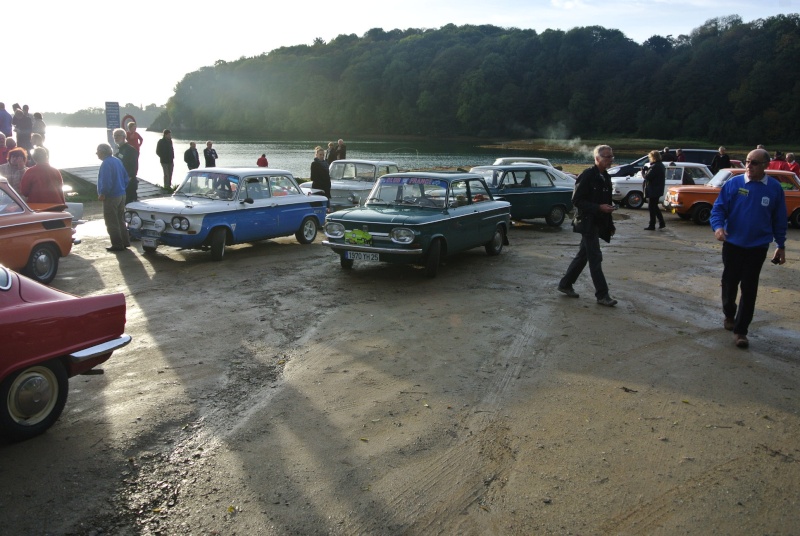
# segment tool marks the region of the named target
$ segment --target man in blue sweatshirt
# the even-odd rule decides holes
[[[114,252],[125,251],[130,245],[127,229],[124,218],[126,187],[128,182],[128,174],[121,160],[113,157],[110,145],[105,143],[98,145],[96,154],[102,162],[99,170],[97,187],[98,199],[103,202],[103,213],[106,226],[111,242],[111,246],[106,248],[107,251]]]
[[[777,247],[771,261],[775,264],[785,264],[785,242],[788,223],[784,191],[779,182],[764,173],[770,160],[769,155],[764,149],[757,149],[748,153],[745,173],[731,178],[723,186],[712,210],[710,222],[716,239],[723,242],[722,253],[723,264],[722,285],[722,301],[725,329],[733,331],[735,346],[746,349],[750,344],[747,338],[748,328],[753,318],[760,274],[770,243],[775,240]],[[736,302],[739,286],[741,286],[741,294],[738,310]]]

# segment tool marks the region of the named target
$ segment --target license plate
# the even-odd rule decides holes
[[[676,208],[672,208],[670,209],[671,213],[675,214],[677,213],[677,209]]]
[[[379,253],[366,253],[362,252],[346,251],[345,254],[345,258],[349,260],[370,261],[379,261]]]
[[[142,237],[141,239],[143,247],[151,247],[155,248],[157,246],[157,242],[155,238]]]

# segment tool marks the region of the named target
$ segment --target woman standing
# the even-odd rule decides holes
[[[650,162],[649,168],[643,172],[644,180],[644,191],[648,202],[649,214],[650,218],[649,225],[645,230],[655,230],[655,223],[657,218],[659,223],[659,229],[663,229],[665,225],[664,219],[658,205],[660,197],[664,194],[666,173],[665,168],[662,162],[662,157],[660,151],[654,150],[647,154]]]
[[[328,166],[325,160],[325,150],[320,146],[315,147],[315,157],[311,164],[310,176],[312,183],[312,188],[316,189],[323,190],[325,196],[329,199],[332,197],[330,191],[331,187],[331,181]]]

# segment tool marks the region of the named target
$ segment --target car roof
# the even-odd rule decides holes
[[[661,162],[667,167],[694,167],[707,168],[708,166],[704,164],[700,163],[692,162]]]
[[[291,172],[286,170],[276,168],[254,167],[213,167],[211,168],[201,168],[190,170],[187,173],[201,173],[206,172],[221,173],[233,175],[246,175],[272,173],[277,174],[286,174],[291,175]]]
[[[475,173],[462,172],[456,171],[420,171],[416,172],[404,172],[390,173],[382,176],[381,179],[388,177],[411,177],[437,179],[449,181],[463,179],[479,179],[483,180],[482,176]]]
[[[392,165],[397,166],[398,164],[392,161],[378,160],[354,159],[343,159],[339,160],[335,160],[330,164],[345,163],[363,163],[377,165]]]
[[[528,168],[532,170],[544,170],[549,171],[555,168],[543,164],[531,163],[514,163],[512,164],[488,165],[475,166],[470,169],[473,170],[502,170],[506,171],[511,170],[518,170]]]

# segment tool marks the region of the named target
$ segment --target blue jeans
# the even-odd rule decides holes
[[[571,288],[585,267],[588,261],[591,276],[595,289],[595,296],[599,299],[608,295],[609,289],[602,270],[602,253],[600,247],[599,238],[596,227],[592,226],[591,231],[587,233],[582,233],[582,237],[579,250],[577,254],[571,262],[564,277],[560,281],[559,286],[563,288]]]
[[[724,241],[722,249],[722,257],[724,267],[722,277],[722,304],[725,317],[734,319],[734,327],[733,332],[736,334],[747,335],[749,326],[753,318],[761,269],[766,258],[768,248],[743,248]],[[736,300],[739,287],[741,287],[741,295],[738,308],[736,304]]]

